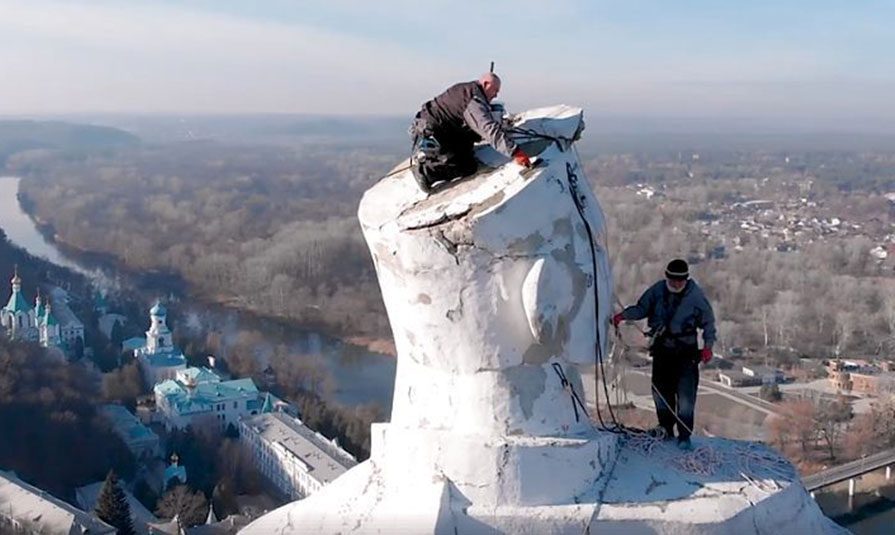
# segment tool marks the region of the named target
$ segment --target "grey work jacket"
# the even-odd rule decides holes
[[[484,140],[501,153],[507,156],[511,156],[517,147],[515,143],[507,137],[501,124],[492,117],[490,105],[485,98],[483,91],[479,89],[468,104],[463,114],[466,124]]]
[[[667,289],[665,280],[660,280],[645,291],[635,305],[625,308],[621,314],[625,320],[636,320],[647,318],[648,327],[654,333],[665,327],[667,339],[683,345],[696,345],[697,328],[702,329],[704,345],[712,346],[716,339],[715,319],[712,308],[699,285],[691,279],[680,294],[674,295]],[[671,318],[674,297],[679,297],[680,301]]]
[[[493,146],[497,151],[511,157],[517,146],[506,134],[501,123],[493,118],[490,105],[481,86],[475,81],[455,84],[439,95],[423,104],[411,128],[411,136],[420,135],[433,135],[443,145],[449,147],[457,145],[471,145],[476,141],[481,139]]]

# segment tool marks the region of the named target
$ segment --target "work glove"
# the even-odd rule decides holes
[[[705,364],[708,363],[711,359],[713,355],[712,348],[707,346],[700,350],[700,359],[704,365]]]
[[[528,155],[520,148],[516,148],[512,155],[515,162],[521,166],[526,167],[531,167],[531,162]]]
[[[612,321],[613,326],[617,328],[620,323],[624,320],[623,314],[620,312],[613,316],[611,321]]]

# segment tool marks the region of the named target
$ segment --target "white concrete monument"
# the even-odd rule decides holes
[[[516,128],[555,138],[529,137],[522,141],[528,153],[537,153],[542,163],[526,170],[484,146],[477,153],[489,168],[427,196],[419,191],[408,170],[392,173],[365,193],[358,215],[375,264],[399,355],[391,423],[373,424],[371,457],[314,495],[285,506],[250,524],[242,533],[538,533],[837,533],[838,528],[823,516],[789,465],[765,447],[697,437],[695,453],[679,452],[673,444],[644,441],[595,428],[572,397],[584,396],[578,366],[594,366],[596,352],[606,353],[613,283],[606,253],[603,214],[585,179],[573,145],[584,128],[581,109],[560,106],[530,111],[515,118]]]

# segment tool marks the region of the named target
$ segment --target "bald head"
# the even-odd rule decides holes
[[[501,87],[501,81],[499,77],[492,72],[487,72],[480,77],[478,83],[482,88],[485,95],[489,102],[497,96]]]

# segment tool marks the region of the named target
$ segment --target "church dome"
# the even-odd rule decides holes
[[[161,317],[166,315],[166,309],[160,302],[156,302],[156,303],[150,310],[150,315],[155,316]]]

